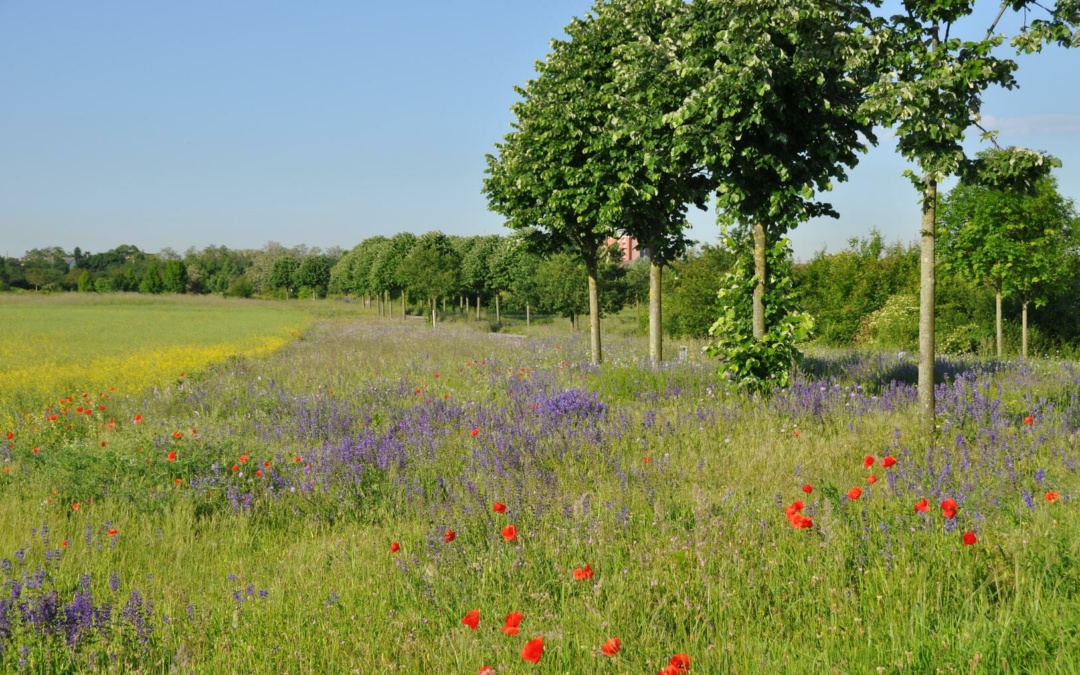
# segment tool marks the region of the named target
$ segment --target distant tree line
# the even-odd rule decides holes
[[[349,250],[283,246],[273,242],[260,249],[231,250],[221,245],[189,250],[181,255],[169,249],[153,254],[126,244],[98,254],[55,247],[31,250],[20,258],[0,258],[0,290],[217,294],[229,297],[302,298],[340,297],[360,301],[384,316],[429,315],[431,310],[499,321],[504,313],[566,317],[576,328],[589,311],[587,271],[581,260],[569,252],[539,255],[526,244],[523,235],[448,236],[438,231],[418,236],[410,233],[367,238]],[[965,245],[964,227],[975,227],[972,189],[962,184],[945,198],[944,257],[937,292],[936,333],[943,352],[996,354],[996,298],[1002,293],[1004,353],[1022,352],[1024,305],[1032,304],[1029,346],[1034,353],[1075,352],[1080,342],[1080,258],[1074,230],[1066,230],[1070,238],[1050,249],[1042,227],[1037,249],[1052,254],[1052,270],[1034,254],[1017,254],[1027,265],[987,266],[988,276],[971,272],[977,258]],[[794,293],[815,322],[814,342],[824,346],[914,350],[918,345],[919,245],[887,242],[873,229],[867,237],[850,239],[846,250],[819,253],[792,268]],[[721,246],[692,247],[668,263],[670,273],[664,277],[663,334],[675,338],[706,338],[721,309],[717,293],[719,280],[734,268],[739,254]],[[639,331],[646,334],[651,262],[646,257],[623,265],[617,248],[606,248],[599,263],[601,312],[613,313],[631,305],[641,307]],[[984,237],[974,238],[998,249],[1006,245],[1001,239]],[[1053,211],[1043,198],[1036,205],[1041,215]],[[1029,222],[1034,218],[1018,207],[1013,209]],[[1076,218],[1071,202],[1064,202],[1070,218]],[[1000,202],[988,201],[1000,219]]]

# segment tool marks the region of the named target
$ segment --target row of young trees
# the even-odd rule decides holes
[[[573,21],[520,93],[512,131],[489,157],[484,189],[492,209],[505,215],[512,229],[536,228],[532,242],[538,249],[572,249],[589,271],[593,362],[601,361],[595,259],[602,242],[620,232],[633,235],[657,253],[652,259],[650,355],[660,361],[661,269],[685,247],[685,210],[714,194],[722,221],[751,255],[722,285],[723,310],[716,326],[715,353],[723,358],[727,372],[748,383],[762,380],[761,363],[775,375],[810,324],[792,309],[784,233],[812,216],[836,214],[814,196],[854,166],[878,125],[893,129],[901,155],[918,165],[911,180],[921,194],[919,403],[927,432],[934,431],[934,344],[938,183],[950,174],[979,174],[982,182],[1027,193],[1046,172],[1049,164],[1040,153],[1006,151],[1007,162],[969,161],[961,144],[967,129],[978,125],[983,93],[991,86],[1014,87],[1017,62],[1001,55],[1007,37],[997,29],[1006,11],[1023,12],[1024,27],[1007,41],[1019,53],[1037,52],[1047,44],[1080,45],[1080,0],[1003,2],[983,31],[968,24],[975,11],[975,0],[905,0],[901,14],[883,16],[876,0],[598,0],[588,16]]]

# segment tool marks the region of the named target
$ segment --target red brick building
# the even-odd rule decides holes
[[[643,257],[648,257],[648,253],[647,249],[638,249],[638,243],[634,237],[624,235],[617,238],[608,238],[607,243],[608,246],[617,245],[621,253],[620,262],[626,264]]]

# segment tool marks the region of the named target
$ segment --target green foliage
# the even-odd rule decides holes
[[[331,278],[332,260],[326,255],[310,255],[302,261],[297,273],[297,280],[300,285],[309,288],[316,297],[325,294]]]
[[[300,261],[291,254],[287,254],[277,259],[274,263],[267,281],[272,289],[284,289],[287,293],[297,287],[298,283],[297,277],[300,265]]]
[[[831,180],[844,180],[846,167],[854,166],[867,141],[874,141],[873,122],[858,111],[866,98],[865,87],[876,75],[873,67],[880,48],[879,37],[864,27],[872,22],[862,2],[802,0],[701,0],[692,3],[676,38],[685,55],[680,68],[690,92],[668,118],[677,128],[683,151],[699,157],[717,186],[717,208],[726,223],[765,223],[774,238],[812,216],[837,215],[829,204],[816,201],[812,192],[829,190]]]
[[[403,258],[397,271],[397,277],[409,292],[433,302],[438,298],[445,298],[455,293],[459,287],[460,269],[460,259],[449,237],[438,231],[431,231],[416,239],[408,254]],[[394,240],[390,241],[392,248]]]
[[[768,276],[764,301],[766,316],[766,334],[760,341],[753,338],[751,299],[756,285],[750,256],[742,255],[732,271],[723,277],[718,295],[720,315],[709,331],[713,339],[706,348],[706,354],[720,359],[720,373],[740,386],[760,392],[787,386],[790,380],[792,369],[800,355],[797,345],[809,339],[814,323],[809,314],[799,310],[791,272],[791,256],[789,240],[782,239],[766,249]]]
[[[1005,298],[1015,294],[1024,302],[1033,302],[1037,307],[1045,304],[1049,290],[1067,275],[1070,261],[1075,255],[1077,241],[1072,227],[1078,216],[1072,201],[1061,196],[1053,177],[1046,175],[1036,180],[1029,190],[1021,191],[1014,187],[998,187],[994,176],[985,174],[973,177],[978,183],[961,183],[942,200],[940,230],[943,265],[976,283],[985,284],[1001,292]],[[990,161],[996,159],[995,166],[1008,165],[1007,159],[1016,153],[992,151],[980,154],[980,159]]]
[[[886,245],[880,231],[872,228],[869,237],[851,239],[846,250],[831,254],[821,250],[809,262],[794,269],[795,280],[803,306],[815,320],[815,341],[832,346],[852,345],[860,331],[864,318],[883,307],[888,299],[895,294],[916,294],[919,281],[919,252],[917,246],[897,243]]]
[[[721,313],[718,294],[722,279],[735,265],[736,255],[726,248],[717,246],[704,246],[671,264],[664,279],[663,295],[664,301],[664,329],[667,334],[676,338],[684,337],[703,338],[708,336],[710,328]],[[628,278],[637,265],[647,270],[647,261],[639,265],[636,263],[628,267]],[[645,301],[648,292],[646,275]]]
[[[186,293],[189,280],[185,263],[179,260],[171,260],[166,262],[162,271],[162,291],[168,293]]]
[[[906,293],[898,293],[888,297],[882,307],[862,317],[860,328],[854,339],[855,344],[862,346],[871,346],[884,349],[912,349],[918,345],[919,317],[919,299],[916,294]]]

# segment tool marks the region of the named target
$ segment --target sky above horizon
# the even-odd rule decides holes
[[[175,3],[0,0],[0,255],[17,256],[30,249],[52,246],[98,252],[128,243],[150,252],[206,247],[259,248],[267,243],[350,248],[369,236],[437,230],[456,235],[507,233],[502,217],[489,211],[481,189],[486,155],[510,129],[514,87],[524,85],[572,17],[586,14],[592,2],[581,0],[376,3],[339,0],[299,3],[246,0]],[[984,125],[1000,130],[999,143],[1047,150],[1065,163],[1055,174],[1062,193],[1080,202],[1080,96],[1075,87],[1080,51],[1054,48],[1020,60],[1017,91],[988,91],[983,105]],[[885,132],[880,141],[827,197],[841,217],[805,223],[791,234],[797,259],[807,259],[823,247],[835,252],[876,226],[888,241],[914,242],[920,222],[918,195],[901,173],[908,167]],[[693,239],[716,244],[719,232],[712,212],[691,212]],[[972,132],[969,150],[982,149]]]

